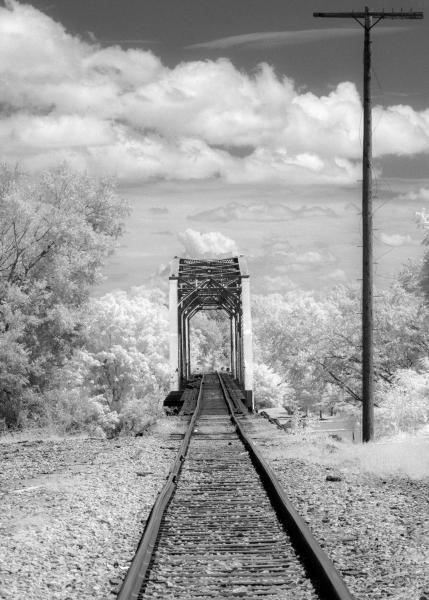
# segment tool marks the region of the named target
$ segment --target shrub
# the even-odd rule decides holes
[[[380,407],[375,409],[376,431],[378,437],[389,435],[401,432],[415,432],[429,423],[429,372],[419,373],[411,369],[397,371],[392,385],[386,386],[379,391]]]
[[[152,395],[146,395],[143,399],[137,398],[131,398],[124,404],[120,413],[121,426],[124,431],[129,432],[141,433],[153,424],[161,413],[160,403],[157,398]]]
[[[91,431],[99,426],[109,437],[120,431],[120,419],[118,414],[114,411],[110,410],[107,402],[103,396],[88,397],[81,388],[66,388],[59,390],[51,390],[47,395],[47,399],[49,406],[49,413],[50,421],[57,427],[65,432],[74,432],[82,430],[86,430]]]
[[[270,367],[264,364],[258,363],[254,363],[254,376],[255,398],[258,408],[279,407],[284,407],[293,408],[295,404],[295,392],[288,383],[283,380],[281,376]]]

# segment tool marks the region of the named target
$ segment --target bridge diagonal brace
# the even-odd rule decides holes
[[[228,351],[231,355],[231,371],[236,379],[245,389],[248,407],[253,411],[253,359],[250,302],[249,275],[245,259],[241,256],[221,259],[192,259],[176,257],[172,263],[170,282],[169,307],[170,315],[170,390],[173,392],[182,390],[191,375],[190,322],[194,315],[200,311],[216,310],[225,311],[230,320],[230,332],[231,340]]]

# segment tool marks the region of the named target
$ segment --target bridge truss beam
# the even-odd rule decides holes
[[[190,345],[190,322],[194,315],[203,310],[224,310],[230,319],[230,368],[234,378],[244,387],[248,409],[254,411],[253,390],[253,371],[252,326],[250,303],[250,279],[245,259],[241,256],[224,259],[196,259],[176,258],[172,261],[169,282],[170,344],[170,391],[182,390],[191,375]]]

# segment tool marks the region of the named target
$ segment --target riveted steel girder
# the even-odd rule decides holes
[[[249,408],[253,410],[253,366],[250,303],[249,275],[245,259],[241,256],[221,259],[201,259],[175,258],[171,263],[170,286],[170,385],[171,391],[182,389],[190,375],[190,331],[189,322],[197,312],[207,310],[224,310],[230,319],[231,325],[231,370],[236,378],[245,387]]]

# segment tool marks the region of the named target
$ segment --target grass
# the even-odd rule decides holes
[[[429,478],[429,425],[415,434],[401,434],[366,444],[355,444],[336,441],[326,436],[319,435],[312,438],[305,437],[300,439],[299,435],[289,436],[287,447],[282,449],[276,447],[275,454],[284,454],[284,458],[297,458],[315,463],[360,473],[369,473],[383,477],[395,475],[408,477],[412,479],[424,479]]]
[[[62,433],[53,427],[38,427],[36,428],[32,428],[21,430],[9,430],[0,434],[0,444],[4,444],[43,441],[61,441],[71,437],[75,438],[88,438],[88,432],[75,433],[73,434]]]

